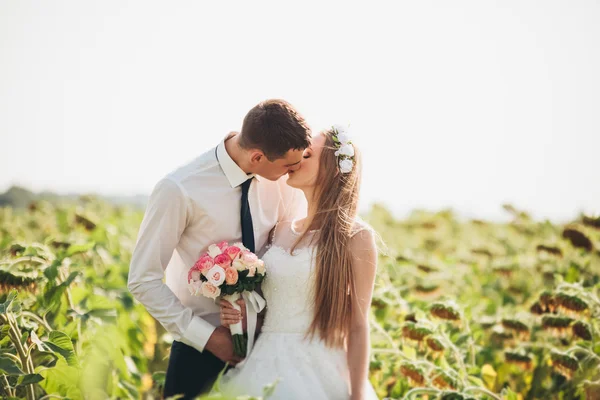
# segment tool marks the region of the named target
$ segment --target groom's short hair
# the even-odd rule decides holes
[[[260,149],[270,161],[284,157],[290,149],[301,150],[307,148],[310,144],[311,130],[302,115],[287,101],[279,99],[272,99],[261,102],[250,110],[244,118],[239,143],[242,148],[249,149]]]

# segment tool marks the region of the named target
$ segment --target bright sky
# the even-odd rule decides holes
[[[159,177],[217,144],[228,131],[239,129],[244,114],[261,99],[280,97],[296,105],[316,131],[334,123],[350,123],[365,156],[362,206],[381,200],[399,214],[416,207],[435,209],[452,206],[466,215],[493,218],[503,214],[499,206],[507,200],[539,217],[570,218],[580,210],[600,211],[600,1],[469,1],[337,2],[298,2],[100,1],[0,1],[0,191],[18,183],[34,190],[91,191],[107,194],[148,194]]]

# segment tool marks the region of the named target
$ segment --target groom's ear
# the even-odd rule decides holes
[[[253,151],[252,151],[250,158],[250,161],[253,163],[260,163],[263,159],[265,156],[261,151],[257,150]]]

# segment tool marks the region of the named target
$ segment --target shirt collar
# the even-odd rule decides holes
[[[225,147],[225,142],[236,134],[229,134],[218,144],[216,151],[217,158],[220,165],[232,188],[239,186],[247,180],[253,178],[259,179],[258,175],[252,174],[246,174],[235,162],[228,153]]]

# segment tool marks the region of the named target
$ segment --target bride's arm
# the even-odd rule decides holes
[[[370,349],[369,322],[369,312],[372,296],[377,264],[377,251],[373,232],[369,230],[363,230],[351,238],[350,245],[352,256],[352,265],[354,276],[355,294],[352,305],[353,312],[350,332],[348,339],[348,362],[351,382],[352,400],[358,400],[364,397],[364,392],[368,378],[369,353]]]

